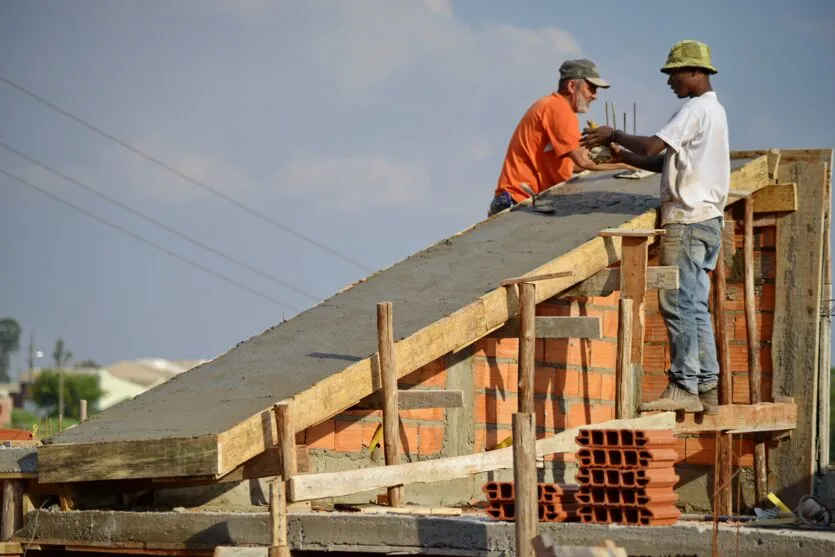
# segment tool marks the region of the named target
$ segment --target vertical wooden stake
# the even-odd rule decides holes
[[[717,515],[732,515],[732,459],[733,455],[732,446],[732,435],[722,431],[716,431],[716,441],[718,444],[718,457],[715,463],[714,476],[714,513]]]
[[[537,487],[534,414],[530,413],[515,413],[512,418],[513,452],[515,498],[515,515],[516,553],[517,557],[534,557],[533,539],[537,536],[538,514]]]
[[[8,479],[3,481],[2,498],[2,514],[0,517],[0,541],[8,541],[13,535],[22,525],[22,503],[23,485],[21,480]]]
[[[275,404],[273,408],[277,426],[277,435],[281,462],[282,478],[285,482],[297,473],[295,434],[293,421],[289,402],[281,402]]]
[[[643,366],[644,328],[645,320],[645,297],[647,285],[647,273],[649,237],[629,237],[622,237],[621,286],[621,298],[628,298],[633,301],[632,314],[632,348],[630,356],[634,400],[638,401],[642,400]]]
[[[724,262],[724,239],[723,244],[720,248],[717,265],[713,275],[714,287],[715,334],[716,338],[718,362],[720,371],[719,382],[719,403],[723,405],[732,403],[732,388],[730,370],[729,349],[726,304],[726,270]]]
[[[87,400],[85,399],[81,399],[80,402],[80,422],[82,423],[86,421],[87,419]]]
[[[628,298],[620,298],[619,305],[617,343],[616,381],[617,388],[616,407],[616,418],[622,419],[635,417],[638,403],[635,398],[634,379],[631,367],[633,309],[633,300]]]
[[[270,521],[271,545],[268,550],[268,557],[290,557],[288,541],[287,511],[286,490],[286,483],[280,478],[276,478],[270,485]]]
[[[383,417],[385,461],[387,465],[399,463],[399,415],[397,378],[394,355],[392,307],[391,302],[382,302],[377,304],[377,330],[379,359],[384,399]],[[392,486],[388,488],[388,504],[393,507],[399,507],[403,505],[403,486]]]
[[[531,283],[519,283],[520,303],[520,318],[518,362],[519,366],[518,374],[519,378],[518,401],[518,411],[522,413],[529,413],[535,416],[534,401],[535,347],[535,285]]]
[[[717,349],[718,362],[720,371],[719,382],[719,403],[723,405],[732,403],[732,388],[730,370],[729,349],[726,306],[726,271],[724,259],[724,230],[716,267],[713,274],[713,291],[714,295],[713,306],[715,322],[714,326]],[[732,515],[732,435],[722,432],[717,432],[718,458],[715,464],[714,477],[715,489],[714,514],[721,515]]]
[[[754,286],[753,235],[754,204],[752,196],[747,196],[744,201],[744,300],[747,335],[749,370],[749,385],[751,404],[762,403],[761,389],[762,385],[760,358],[760,342],[757,327]],[[755,462],[755,495],[757,504],[763,503],[768,492],[765,451],[765,444],[761,434],[755,434],[754,458]]]

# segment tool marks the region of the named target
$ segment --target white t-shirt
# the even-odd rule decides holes
[[[662,225],[670,223],[697,223],[721,216],[727,201],[730,184],[730,158],[727,121],[725,111],[714,92],[710,91],[691,99],[679,109],[665,126],[655,135],[668,144],[661,179]]]

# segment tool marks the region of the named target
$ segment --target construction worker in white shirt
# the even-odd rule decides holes
[[[719,370],[714,333],[708,308],[710,285],[708,273],[715,268],[721,243],[724,211],[730,184],[730,157],[726,113],[711,86],[710,76],[718,72],[712,64],[709,46],[698,41],[686,40],[673,46],[661,71],[669,76],[667,82],[678,98],[689,99],[659,132],[649,137],[630,135],[606,126],[585,132],[580,144],[588,148],[611,144],[615,162],[623,162],[638,168],[661,173],[661,225],[667,232],[660,237],[660,265],[676,265],[679,272],[679,289],[659,289],[659,308],[666,325],[671,348],[671,367],[668,373],[668,386],[659,399],[642,405],[641,410],[674,410],[711,413],[717,412]]]

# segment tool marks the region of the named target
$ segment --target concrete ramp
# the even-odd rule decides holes
[[[269,410],[276,401],[291,400],[295,424],[299,431],[343,411],[380,387],[371,357],[376,351],[376,303],[392,301],[398,373],[401,377],[451,350],[470,344],[518,312],[515,288],[499,288],[500,280],[533,272],[573,271],[573,276],[543,282],[537,290],[537,301],[554,296],[620,259],[620,239],[597,237],[602,228],[651,228],[655,226],[660,176],[654,175],[638,180],[614,179],[612,173],[598,173],[580,177],[548,192],[537,204],[552,203],[553,214],[535,212],[527,203],[473,226],[357,283],[316,306],[240,344],[216,358],[59,435],[38,450],[41,483],[131,478],[196,477],[218,478],[275,444],[275,426]],[[767,184],[766,158],[733,161],[733,190],[752,190]]]

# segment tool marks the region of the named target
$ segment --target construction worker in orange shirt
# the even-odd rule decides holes
[[[505,159],[488,215],[492,215],[530,197],[530,190],[537,194],[571,178],[576,168],[588,170],[632,169],[624,163],[596,163],[590,158],[588,149],[580,145],[581,131],[577,114],[587,112],[592,102],[597,99],[597,90],[611,86],[602,79],[594,63],[588,59],[566,60],[559,69],[559,79],[557,91],[539,99],[529,108],[517,126],[510,140]]]

